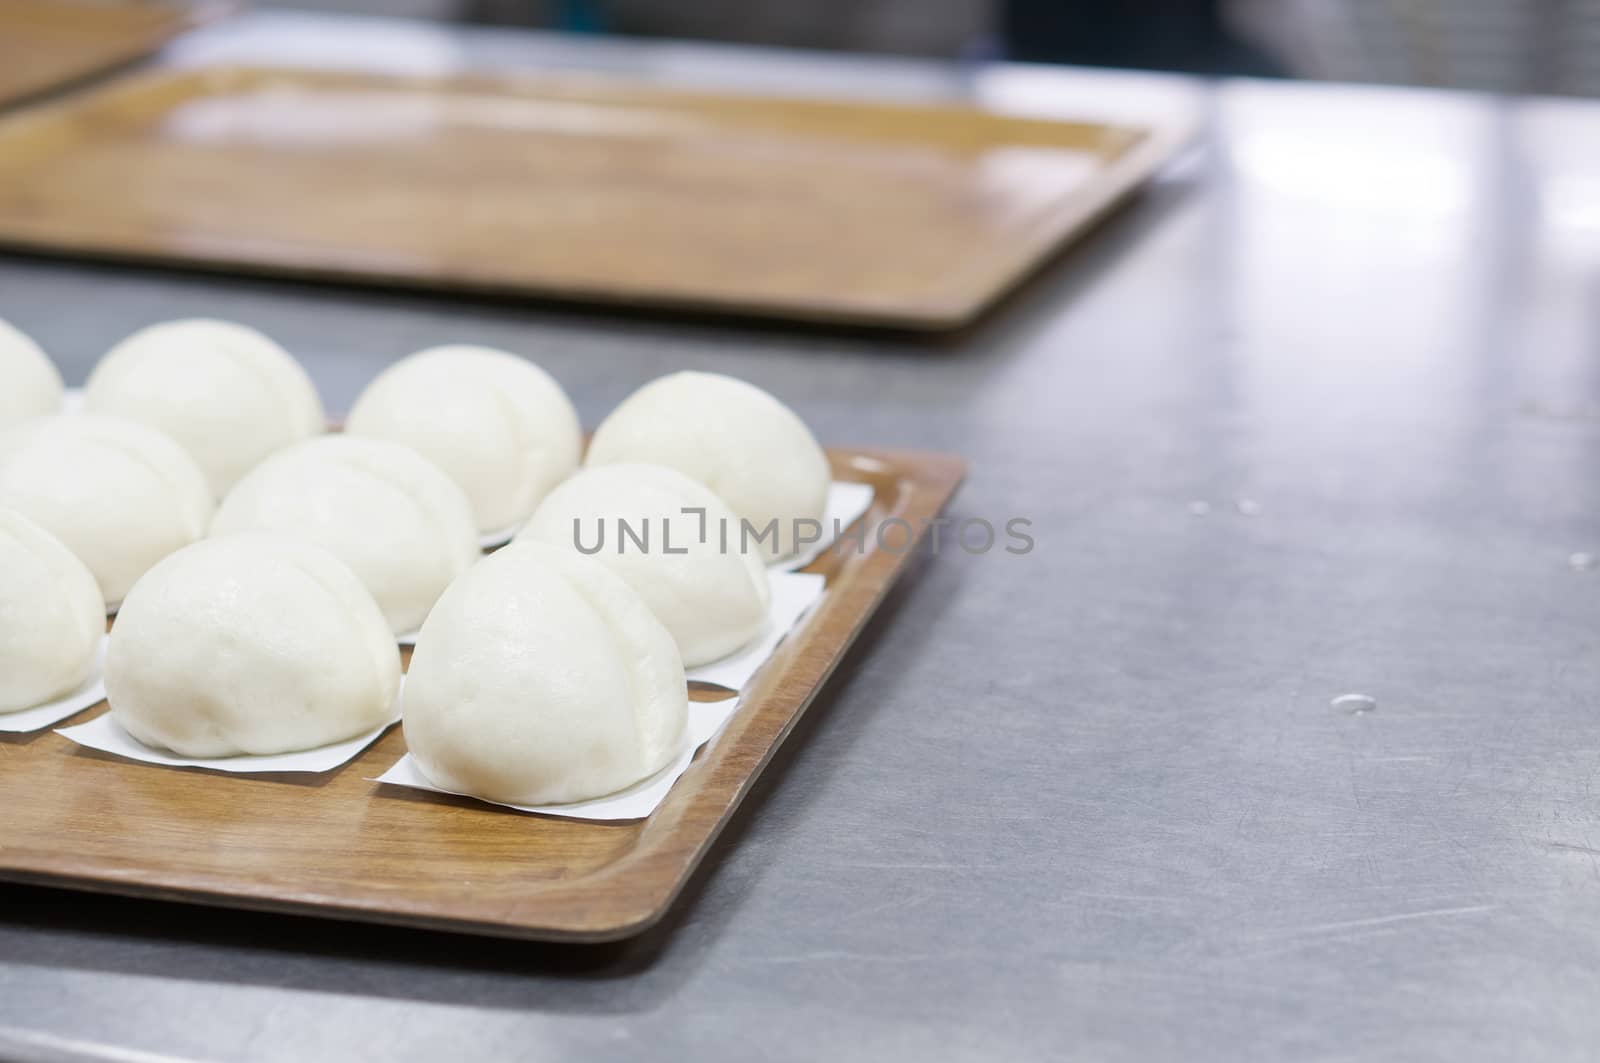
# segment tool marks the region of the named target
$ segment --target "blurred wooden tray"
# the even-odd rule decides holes
[[[1180,131],[1006,117],[976,110],[681,94],[623,82],[460,77],[432,79],[232,67],[144,73],[0,125],[0,243],[39,249],[298,275],[931,329],[964,324],[1148,177],[1182,140]]]
[[[885,533],[892,549],[877,547],[874,530],[885,517],[900,517],[917,530],[945,506],[965,474],[960,458],[924,452],[831,451],[836,478],[874,484],[866,552],[826,553],[809,568],[827,575],[827,594],[769,661],[722,734],[701,752],[658,810],[643,822],[601,823],[526,815],[454,797],[388,787],[368,781],[390,767],[404,751],[403,733],[396,727],[352,762],[326,775],[237,775],[159,768],[118,759],[73,744],[49,731],[0,738],[0,879],[120,894],[534,939],[600,941],[638,934],[660,918],[911,557],[898,524]],[[104,711],[103,704],[78,715],[78,723]]]
[[[212,10],[145,0],[0,0],[0,104],[26,97],[154,53],[175,36],[212,14]]]

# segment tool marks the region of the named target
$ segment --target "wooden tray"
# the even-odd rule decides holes
[[[828,591],[816,610],[765,666],[724,732],[700,754],[656,812],[643,822],[599,823],[526,815],[456,798],[370,783],[405,751],[398,727],[352,762],[324,776],[247,776],[160,768],[117,759],[73,744],[49,731],[0,738],[0,879],[172,900],[548,940],[605,941],[634,935],[658,920],[914,553],[876,547],[873,530],[887,516],[901,517],[916,529],[943,508],[965,475],[959,458],[921,452],[831,451],[836,478],[873,483],[877,493],[868,521],[868,552],[824,555],[807,570],[827,574]],[[885,536],[894,548],[904,530],[891,525]],[[103,704],[78,715],[78,723],[105,711]]]
[[[1180,142],[1177,131],[1003,117],[979,111],[680,94],[624,83],[466,78],[418,80],[360,74],[223,68],[145,73],[0,126],[0,244],[246,270],[933,329],[962,325],[1138,185]]]
[[[154,53],[175,36],[210,14],[209,10],[141,0],[0,0],[0,104],[26,97]]]

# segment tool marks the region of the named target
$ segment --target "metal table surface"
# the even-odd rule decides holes
[[[564,65],[683,80],[907,98],[967,96],[1008,107],[1069,110],[1086,93],[1107,107],[1163,91],[1199,105],[1206,149],[1172,167],[1143,197],[979,326],[945,340],[588,311],[8,257],[0,260],[0,314],[39,337],[78,383],[104,348],[136,326],[177,315],[212,314],[261,326],[301,355],[336,410],[385,362],[430,343],[474,340],[526,352],[558,375],[590,424],[643,379],[682,366],[741,374],[790,401],[826,441],[959,450],[973,465],[954,516],[1033,521],[1032,553],[924,556],[836,676],[665,926],[621,948],[557,948],[0,887],[0,1055],[11,1057],[387,1058],[782,1059],[1588,1059],[1600,1036],[1600,575],[1570,557],[1600,542],[1600,106],[1405,91],[934,66],[717,48],[584,44],[543,37],[280,15],[255,17],[181,49],[187,58],[249,47],[306,60]],[[1346,692],[1377,699],[1366,714],[1330,708]]]

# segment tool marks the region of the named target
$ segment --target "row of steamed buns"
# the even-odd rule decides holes
[[[681,746],[687,709],[684,669],[732,653],[761,631],[769,598],[765,563],[776,559],[769,541],[741,547],[738,526],[822,518],[830,478],[826,456],[794,412],[760,389],[724,376],[682,372],[647,383],[603,421],[584,456],[578,415],[558,384],[534,364],[502,351],[460,346],[423,350],[385,369],[359,397],[341,434],[329,434],[321,402],[306,372],[268,336],[234,323],[191,319],[148,327],[114,346],[89,377],[81,413],[64,413],[61,376],[33,341],[0,321],[0,712],[41,704],[81,684],[93,662],[107,605],[119,606],[104,675],[113,716],[139,740],[189,756],[278,753],[311,748],[365,732],[388,718],[401,680],[396,635],[421,627],[405,690],[407,745],[436,785],[511,803],[569,801],[611,792],[658,770]],[[623,520],[671,529],[673,549],[578,551],[575,531]],[[484,559],[479,539],[515,533],[515,544]],[[705,528],[732,527],[726,547]]]

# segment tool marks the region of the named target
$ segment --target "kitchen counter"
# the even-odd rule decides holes
[[[1600,567],[1600,497],[1600,104],[1396,90],[988,67],[668,44],[630,44],[281,13],[220,25],[172,49],[171,61],[356,62],[412,70],[566,68],[753,90],[975,101],[1031,114],[1189,106],[1201,122],[1200,148],[1169,166],[1143,195],[974,328],[939,338],[635,314],[0,256],[0,314],[40,339],[75,384],[121,335],[160,318],[210,314],[261,327],[301,357],[335,411],[395,357],[445,340],[494,344],[532,356],[567,386],[588,425],[648,377],[683,367],[747,377],[793,404],[824,442],[956,450],[972,465],[951,517],[1032,521],[1030,554],[924,552],[830,683],[663,926],[620,947],[553,947],[0,886],[0,1057],[31,1059],[783,1059],[1591,1059],[1600,1031]],[[1371,712],[1330,704],[1346,693],[1373,698]]]

